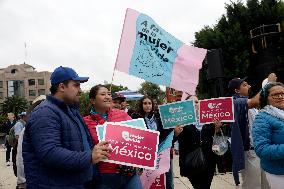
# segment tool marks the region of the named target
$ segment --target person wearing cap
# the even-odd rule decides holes
[[[14,127],[16,139],[20,138],[19,137],[20,132],[22,131],[26,124],[27,119],[27,115],[26,112],[22,112],[17,116],[20,118],[17,122]]]
[[[20,133],[19,133],[17,151],[16,161],[17,169],[17,189],[26,189],[26,182],[24,170],[24,166],[22,152],[22,148],[23,138],[25,130],[25,126]],[[27,111],[27,120],[28,118],[28,117],[34,108],[40,104],[40,103],[46,99],[46,95],[39,95],[32,103],[32,104]]]
[[[81,92],[80,83],[88,81],[88,77],[80,77],[72,68],[60,66],[54,70],[50,77],[51,85],[50,91],[51,95],[46,97],[46,100],[34,109],[30,116],[25,129],[25,133],[23,141],[23,157],[27,188],[32,189],[79,189],[92,188],[91,182],[95,170],[93,165],[108,157],[111,150],[108,146],[108,142],[102,142],[94,146],[87,128],[79,112],[79,99]]]
[[[234,106],[234,110],[235,122],[231,123],[231,149],[233,162],[232,169],[235,183],[238,188],[240,183],[238,172],[242,170],[243,182],[242,187],[243,189],[252,187],[257,188],[258,181],[261,178],[255,178],[256,174],[251,173],[250,169],[245,169],[248,164],[250,160],[250,154],[251,154],[250,150],[253,150],[253,147],[249,135],[250,137],[248,122],[248,110],[259,106],[259,98],[260,92],[252,98],[248,99],[249,91],[251,86],[243,79],[238,78],[234,78],[229,82],[228,89],[233,98]],[[272,77],[269,77],[270,79],[272,82]]]
[[[120,110],[124,110],[122,106],[122,102],[125,102],[125,97],[119,95],[115,93],[113,93],[112,96],[112,108],[118,109]]]
[[[114,104],[113,108],[115,108],[125,111],[127,114],[128,112],[128,108],[126,108],[130,105],[126,102],[126,98],[124,96],[114,93],[112,96],[113,102],[113,106]]]
[[[18,115],[19,119],[13,127],[12,129],[14,130],[15,136],[15,145],[13,146],[12,153],[12,159],[14,175],[17,176],[17,164],[16,159],[17,153],[18,139],[21,132],[24,128],[26,124],[27,119],[26,112],[22,112]]]

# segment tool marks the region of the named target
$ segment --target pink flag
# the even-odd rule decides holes
[[[169,171],[170,167],[170,148],[168,148],[158,154],[157,161],[156,170],[145,170],[141,176],[140,178],[144,189],[148,189],[151,187],[152,183],[154,183],[156,178],[165,173]]]
[[[186,45],[182,42],[167,32],[157,24],[153,19],[146,15],[131,9],[127,9],[124,25],[119,48],[116,63],[116,69],[123,72],[139,77],[153,83],[170,87],[181,91],[185,91],[191,94],[195,94],[195,90],[198,83],[199,75],[199,70],[202,66],[202,62],[205,57],[207,50]]]

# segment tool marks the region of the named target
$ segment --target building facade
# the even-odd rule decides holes
[[[166,87],[166,102],[169,103],[174,102],[181,101],[182,96],[183,92],[181,91],[176,90],[172,88]]]
[[[0,69],[0,103],[3,103],[7,97],[16,96],[24,97],[27,101],[32,102],[37,96],[49,94],[51,72],[43,71],[38,73],[33,66],[24,63],[19,65],[12,65],[5,68]]]

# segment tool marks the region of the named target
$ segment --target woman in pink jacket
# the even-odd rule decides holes
[[[89,94],[90,103],[91,107],[90,110],[90,114],[84,118],[86,124],[91,134],[95,146],[99,142],[96,130],[96,126],[104,124],[104,122],[117,122],[129,120],[131,119],[126,112],[116,109],[111,109],[112,99],[109,90],[103,85],[97,85],[92,87]],[[134,168],[123,166],[116,164],[104,162],[99,162],[98,167],[99,173],[96,179],[96,189],[131,189],[135,188],[138,189],[142,188],[139,176],[136,174],[136,170]]]

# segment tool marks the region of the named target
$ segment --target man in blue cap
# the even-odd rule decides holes
[[[257,157],[253,155],[254,153],[253,145],[251,140],[249,128],[248,110],[252,108],[257,108],[259,104],[259,93],[252,98],[248,98],[249,96],[249,91],[251,86],[243,79],[235,78],[230,81],[228,85],[228,89],[233,98],[234,106],[234,114],[235,122],[231,123],[231,149],[233,162],[232,169],[235,183],[239,188],[240,181],[238,172],[242,170],[242,175],[243,179],[242,188],[247,189],[253,188],[257,189],[261,187],[261,180],[260,175],[256,173],[257,171],[257,165],[259,168],[259,163],[254,163],[257,162]],[[275,77],[272,77],[271,73],[268,78],[269,82],[275,81]]]
[[[80,77],[72,68],[60,66],[54,70],[51,76],[51,87],[50,89],[51,95],[46,98],[47,99],[34,109],[30,116],[27,124],[23,141],[23,154],[24,166],[26,177],[27,188],[32,189],[79,189],[92,188],[91,183],[94,173],[93,165],[104,159],[108,158],[111,150],[108,146],[108,142],[102,142],[93,147],[92,140],[83,120],[79,113],[79,99],[81,92],[80,83],[88,81],[89,77]]]

